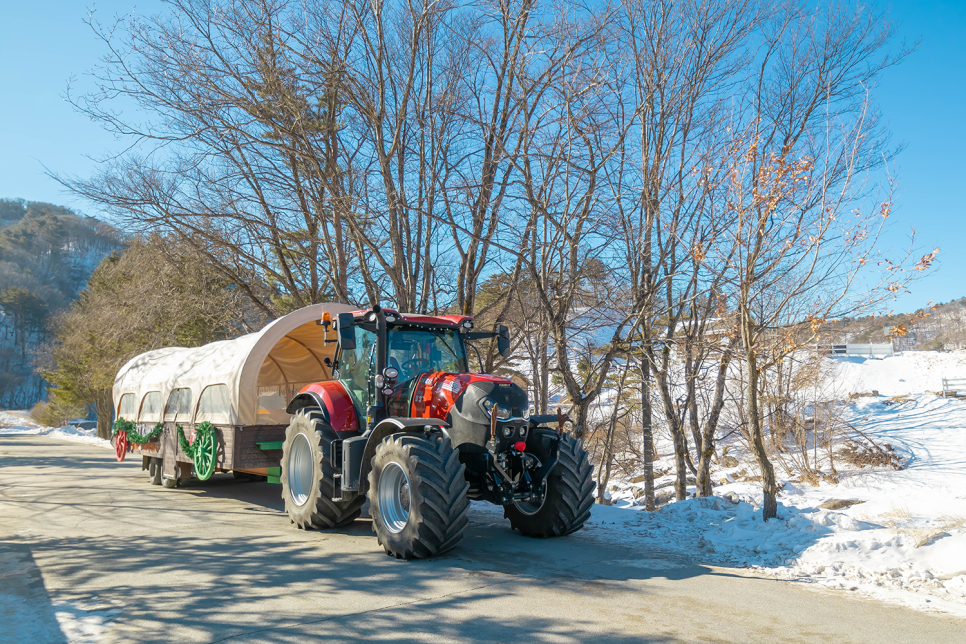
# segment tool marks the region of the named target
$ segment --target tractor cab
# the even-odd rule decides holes
[[[351,398],[358,417],[370,428],[387,417],[414,417],[414,400],[418,406],[417,385],[428,374],[468,374],[466,340],[498,337],[502,354],[509,354],[509,333],[505,326],[500,325],[492,332],[474,332],[472,318],[465,316],[428,316],[403,314],[376,306],[371,310],[339,315],[334,324],[338,332],[339,343],[333,377],[343,385]]]
[[[466,373],[468,369],[463,328],[441,318],[434,324],[410,322],[403,317],[389,314],[387,318],[394,321],[386,323],[385,341],[385,368],[379,371],[377,354],[378,334],[377,324],[363,319],[352,324],[352,349],[341,346],[336,356],[336,366],[333,377],[345,386],[360,417],[367,418],[374,415],[382,402],[387,417],[404,417],[410,415],[411,402],[418,378],[424,373]]]

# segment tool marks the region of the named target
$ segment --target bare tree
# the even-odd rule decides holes
[[[726,247],[729,296],[737,313],[742,355],[747,378],[745,394],[751,446],[760,467],[765,497],[763,518],[776,517],[777,481],[766,450],[760,397],[762,374],[795,349],[802,329],[819,328],[822,320],[864,309],[880,300],[901,282],[892,264],[876,255],[878,235],[889,213],[889,195],[876,206],[862,200],[869,192],[860,180],[888,158],[887,139],[869,106],[866,87],[897,58],[882,54],[893,35],[893,27],[875,12],[854,12],[848,7],[828,7],[812,13],[790,5],[778,13],[765,32],[759,72],[746,102],[747,127],[737,131],[729,156],[722,163],[730,172],[726,206],[736,217]],[[864,265],[885,262],[888,267],[872,287],[859,281]],[[931,260],[927,256],[921,263],[923,270]]]

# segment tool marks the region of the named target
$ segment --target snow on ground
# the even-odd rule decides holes
[[[109,441],[98,438],[96,434],[96,429],[84,430],[73,426],[47,427],[33,421],[26,412],[0,411],[0,435],[9,434],[44,435],[59,439],[105,447],[113,449]]]
[[[626,538],[630,532],[644,539],[656,539],[664,545],[704,553],[723,564],[751,567],[775,576],[858,592],[926,610],[938,610],[966,617],[966,399],[942,398],[930,392],[941,391],[941,377],[966,377],[966,353],[908,352],[884,359],[834,358],[837,386],[846,393],[879,391],[880,396],[856,398],[845,419],[881,445],[891,445],[903,460],[904,469],[839,467],[839,483],[816,486],[788,481],[776,466],[781,485],[779,520],[761,522],[761,490],[758,482],[735,480],[741,469],[756,475],[758,469],[746,459],[738,467],[714,471],[715,480],[725,475],[735,481],[715,488],[716,497],[671,503],[651,514],[632,504],[636,486],[624,482],[613,496],[615,506],[594,508],[594,519],[621,526],[614,534]],[[857,503],[838,509],[818,508],[832,499]]]

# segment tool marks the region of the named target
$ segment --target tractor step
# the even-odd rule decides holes
[[[333,495],[331,498],[332,501],[338,502],[343,500],[342,496],[340,492],[342,488],[341,483],[342,476],[341,473],[334,473],[333,476],[334,485],[333,486]]]
[[[273,483],[280,484],[281,468],[279,467],[269,467],[267,473],[267,483]]]
[[[283,449],[284,441],[262,441],[260,442],[256,442],[256,446],[263,451],[279,450]]]

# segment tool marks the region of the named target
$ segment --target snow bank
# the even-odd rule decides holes
[[[73,426],[47,427],[39,424],[30,419],[26,412],[20,412],[0,411],[0,435],[43,435],[63,440],[88,444],[113,449],[109,441],[97,438],[96,429],[84,430]]]
[[[839,383],[850,393],[870,392],[876,389],[881,395],[890,396],[942,391],[942,378],[966,378],[966,353],[960,351],[946,353],[918,351],[907,351],[883,358],[841,357],[832,358]]]
[[[760,510],[762,495],[758,482],[736,481],[738,472],[758,473],[746,454],[738,467],[714,470],[714,478],[734,481],[714,488],[716,497],[672,503],[650,514],[631,504],[639,484],[622,483],[612,495],[616,506],[594,508],[594,522],[604,521],[596,535],[612,532],[616,539],[629,535],[701,555],[723,565],[750,567],[775,576],[862,593],[922,609],[939,610],[966,617],[966,399],[942,398],[930,393],[941,389],[941,378],[966,378],[966,353],[907,352],[882,359],[832,358],[837,389],[846,393],[879,391],[879,396],[854,399],[845,419],[881,445],[890,445],[903,459],[903,468],[852,468],[838,463],[839,483],[814,486],[781,479],[779,519],[763,523]],[[818,508],[830,500],[852,503],[836,511]],[[611,522],[622,528],[609,531]],[[671,481],[671,475],[657,482]]]
[[[820,584],[829,588],[847,590],[921,609],[936,610],[966,617],[966,530],[962,527],[931,531],[901,531],[851,517],[844,512],[779,505],[779,519],[762,522],[760,509],[747,502],[736,503],[721,496],[672,503],[650,514],[637,508],[594,506],[591,521],[594,536],[626,543],[632,539],[640,544],[641,550],[674,548],[695,557],[699,563],[753,569],[785,579]],[[918,538],[932,534],[935,539],[917,548]]]

